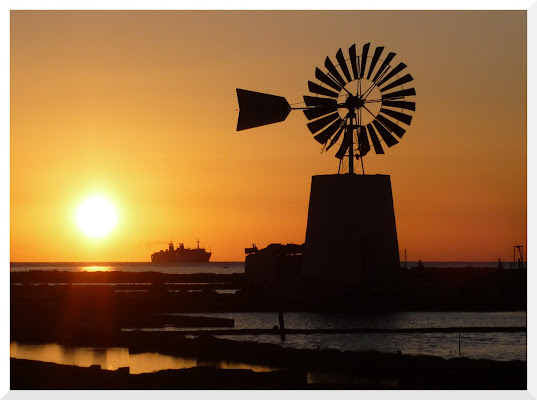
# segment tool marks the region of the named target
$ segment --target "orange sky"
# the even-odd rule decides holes
[[[366,173],[391,174],[400,250],[408,249],[408,260],[512,260],[513,244],[526,244],[526,11],[448,11],[432,12],[344,11],[297,12],[117,11],[12,11],[11,16],[10,261],[150,261],[150,253],[164,247],[171,237],[193,247],[198,239],[213,251],[212,261],[244,261],[244,246],[304,242],[311,175],[337,173],[338,162],[332,151],[323,155],[306,126],[307,120],[300,111],[292,112],[285,122],[236,133],[237,112],[236,87],[284,96],[291,103],[300,103],[317,66],[321,68],[327,55],[334,59],[337,49],[368,42],[395,52],[415,79],[417,109],[410,129],[401,142],[383,155],[368,154],[364,160]],[[99,193],[110,199],[117,206],[120,220],[114,232],[101,239],[88,239],[75,225],[75,209],[87,196]]]

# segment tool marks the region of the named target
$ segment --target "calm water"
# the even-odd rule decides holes
[[[210,361],[151,353],[130,354],[127,348],[94,348],[66,347],[56,344],[34,345],[26,345],[13,342],[10,346],[11,358],[25,359],[37,361],[52,362],[58,364],[86,367],[93,365],[100,365],[102,369],[113,370],[123,367],[129,367],[131,374],[147,373],[169,369],[181,369],[199,366],[212,366],[224,369],[249,369],[256,372],[269,372],[279,369],[271,366],[223,361]],[[321,371],[307,371],[307,383],[347,383],[348,377],[341,374],[334,374]]]
[[[55,344],[29,345],[12,342],[10,346],[10,357],[14,358],[48,362],[59,364],[86,367],[93,365],[100,365],[103,369],[114,370],[123,367],[130,367],[130,373],[135,374],[146,373],[169,369],[180,369],[198,366],[213,366],[226,369],[251,369],[257,372],[273,371],[274,368],[252,364],[228,362],[212,362],[190,358],[164,355],[156,353],[148,353],[130,354],[127,348],[100,348],[68,347]]]
[[[21,271],[34,271],[38,270],[49,271],[92,272],[100,271],[107,272],[113,271],[128,272],[157,272],[169,274],[194,274],[198,273],[227,274],[244,273],[244,262],[218,262],[196,263],[172,264],[163,264],[148,262],[73,262],[41,263],[16,263],[12,262],[10,265],[10,271],[14,272]]]
[[[359,315],[339,313],[312,313],[290,312],[284,313],[285,327],[289,329],[384,328],[439,328],[462,327],[526,327],[526,312],[404,312],[368,315]],[[406,354],[421,355],[433,355],[448,358],[459,356],[459,333],[376,333],[360,334],[351,334],[311,334],[305,335],[297,334],[287,335],[285,342],[281,343],[279,335],[222,335],[218,337],[241,341],[249,341],[278,344],[289,347],[315,349],[329,348],[345,351],[374,350],[393,353],[400,351]],[[492,333],[461,333],[461,350],[463,356],[477,359],[482,358],[502,361],[509,360],[526,360],[526,332],[496,332]],[[277,313],[192,313],[183,315],[234,318],[235,324],[234,329],[260,328],[269,329],[279,324]],[[166,330],[185,330],[177,328],[166,328]]]
[[[223,368],[251,369],[255,371],[272,371],[274,367],[222,361],[212,362],[153,353],[130,354],[127,348],[99,348],[67,347],[56,344],[28,345],[12,342],[10,346],[10,357],[86,367],[97,364],[106,369],[115,370],[121,367],[129,367],[133,374],[169,369],[188,368],[203,365],[211,365]],[[401,350],[404,354],[440,356],[446,358],[460,357],[458,333],[429,333],[375,334],[332,334],[288,335],[283,343],[277,335],[242,336],[236,335],[220,335],[220,337],[238,341],[248,341],[279,344],[285,347],[315,349],[336,349],[344,351],[374,350],[393,353]],[[526,327],[526,312],[477,313],[447,312],[406,312],[374,315],[360,315],[325,313],[284,313],[286,328],[357,328],[361,327],[378,328],[436,327],[518,326]],[[501,361],[514,360],[526,361],[526,333],[462,333],[461,338],[462,356],[475,359],[488,359]],[[220,316],[235,319],[235,329],[248,328],[270,328],[278,323],[278,315],[274,313],[193,313],[184,315]]]
[[[24,263],[14,262],[10,263],[10,271],[29,271],[34,270],[57,271],[86,271],[88,272],[97,271],[145,272],[150,271],[172,274],[183,274],[206,273],[225,274],[244,273],[244,262],[215,262],[204,263],[164,264],[145,262],[68,262],[46,263]],[[461,268],[468,267],[495,268],[499,267],[497,261],[493,262],[423,262],[424,267]],[[512,261],[504,261],[503,268],[511,268]],[[418,266],[416,261],[406,263],[409,268]],[[404,261],[400,265],[404,267]]]

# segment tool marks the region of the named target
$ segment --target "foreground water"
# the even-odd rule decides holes
[[[312,349],[330,348],[345,351],[375,350],[392,353],[400,351],[406,354],[440,356],[446,358],[462,356],[477,359],[481,358],[500,361],[515,360],[526,361],[526,332],[499,332],[477,333],[461,333],[459,354],[459,333],[382,333],[322,334],[297,334],[287,335],[283,343],[278,335],[220,335],[219,337],[240,341],[251,341],[278,344],[289,347]],[[362,315],[338,313],[290,312],[284,314],[285,329],[324,329],[357,328],[386,329],[476,327],[526,327],[526,312],[404,312]],[[190,313],[185,315],[230,318],[235,320],[235,329],[253,329],[258,328],[269,329],[279,323],[277,313]],[[167,330],[182,330],[179,328],[163,328]]]
[[[202,366],[210,366],[225,369],[240,369],[251,370],[255,372],[271,372],[279,368],[263,365],[222,361],[211,361],[152,353],[146,353],[130,354],[127,348],[95,348],[67,347],[56,344],[34,345],[21,344],[13,342],[10,347],[11,357],[36,361],[51,362],[57,364],[87,367],[94,365],[100,365],[102,369],[115,371],[120,368],[128,367],[131,374],[149,373],[169,369],[181,369]],[[348,378],[344,374],[330,373],[323,371],[309,370],[307,374],[307,383],[348,383]]]
[[[53,343],[38,345],[31,345],[12,342],[10,346],[10,357],[14,358],[56,363],[66,365],[73,365],[81,367],[88,367],[92,365],[100,365],[102,369],[115,370],[124,367],[130,367],[130,373],[137,374],[154,372],[160,370],[189,368],[199,366],[213,366],[226,369],[250,369],[256,372],[265,372],[274,370],[274,368],[254,364],[240,363],[222,361],[218,362],[201,360],[176,356],[172,356],[155,353],[148,353],[130,354],[127,348],[100,348],[68,347]]]
[[[418,355],[430,355],[450,358],[463,356],[474,359],[485,359],[501,361],[517,360],[526,361],[526,332],[461,333],[448,333],[408,333],[290,334],[282,342],[279,335],[218,335],[218,337],[239,341],[247,341],[278,344],[286,347],[312,349],[335,349],[343,351],[357,351],[372,350],[391,353],[399,351],[405,354]],[[324,313],[289,312],[284,314],[286,329],[353,328],[407,328],[434,327],[438,328],[461,327],[526,327],[526,312],[410,312],[367,315]],[[218,363],[152,353],[131,355],[127,348],[96,348],[66,347],[56,344],[28,345],[11,342],[11,357],[81,366],[100,365],[106,369],[115,369],[128,366],[133,374],[173,368],[186,368],[202,365],[214,365],[223,368],[243,368],[258,371],[269,371],[270,367],[223,362]],[[180,315],[225,317],[235,319],[235,327],[229,329],[270,328],[278,324],[278,313],[191,313]],[[182,329],[169,327],[162,330],[177,331]]]

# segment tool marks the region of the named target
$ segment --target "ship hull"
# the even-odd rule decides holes
[[[174,255],[166,254],[162,254],[156,253],[151,256],[151,261],[155,263],[202,263],[209,262],[212,253],[208,253],[196,255],[182,255],[172,254]]]

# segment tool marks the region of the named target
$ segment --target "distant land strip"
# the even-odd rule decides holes
[[[285,334],[343,334],[362,333],[366,334],[375,333],[465,333],[510,332],[526,332],[527,327],[447,327],[445,328],[350,328],[305,329],[284,329]],[[279,335],[283,332],[276,328],[271,329],[214,329],[192,330],[168,331],[170,333],[180,333],[186,335],[265,335],[272,334]],[[144,332],[137,329],[132,331],[124,331],[124,333],[134,332],[139,333]]]

